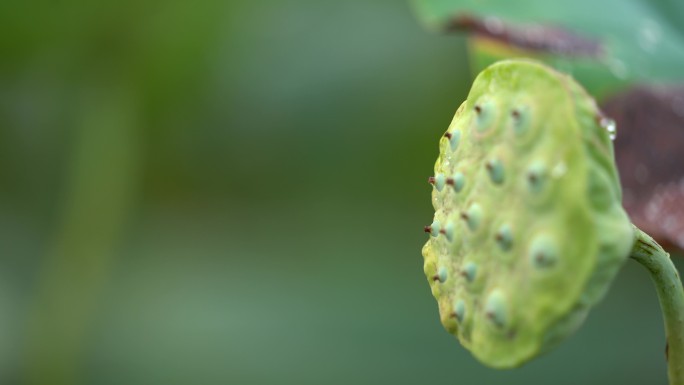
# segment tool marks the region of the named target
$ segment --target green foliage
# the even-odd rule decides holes
[[[413,0],[416,10],[425,23],[432,28],[440,28],[457,15],[473,15],[498,25],[502,22],[514,25],[532,25],[561,28],[580,36],[600,41],[603,53],[596,57],[556,54],[515,48],[504,44],[493,44],[485,39],[472,39],[471,44],[471,62],[476,73],[497,60],[514,57],[534,57],[565,72],[569,72],[595,96],[601,97],[627,85],[638,82],[667,82],[684,79],[684,51],[684,5],[673,0],[648,1],[644,0],[609,0],[599,1],[585,0],[569,1],[525,0],[518,1],[500,0]]]
[[[571,78],[536,62],[524,60],[511,60],[498,63],[486,69],[477,77],[465,102],[461,105],[440,144],[440,153],[436,163],[432,199],[436,211],[433,224],[427,227],[430,237],[423,249],[424,270],[439,305],[440,316],[444,327],[485,364],[500,368],[515,367],[543,352],[574,331],[583,320],[591,306],[601,299],[630,251],[633,240],[632,226],[621,205],[621,192],[613,157],[611,124],[600,113],[593,99]],[[457,190],[455,174],[463,180]]]

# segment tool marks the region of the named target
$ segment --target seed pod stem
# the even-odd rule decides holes
[[[647,234],[634,226],[635,234],[635,242],[630,257],[644,266],[650,273],[656,287],[664,320],[666,336],[666,359],[668,363],[668,373],[670,385],[684,385],[684,291],[678,271],[672,262],[668,253]]]

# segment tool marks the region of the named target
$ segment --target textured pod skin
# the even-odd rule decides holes
[[[496,368],[508,368],[518,366],[548,349],[574,331],[583,321],[590,307],[602,298],[631,249],[634,235],[631,224],[621,205],[621,192],[609,133],[600,125],[601,114],[592,98],[571,78],[536,62],[524,60],[510,60],[493,64],[478,75],[465,102],[461,105],[440,144],[440,153],[435,166],[435,175],[446,180],[441,189],[433,188],[434,222],[451,229],[452,235],[448,238],[445,231],[433,231],[423,249],[424,271],[438,304],[442,325],[483,363]],[[462,181],[456,189],[455,176]],[[460,138],[455,147],[453,137]]]

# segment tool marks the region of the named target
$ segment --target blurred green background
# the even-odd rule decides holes
[[[430,187],[426,182],[437,154],[437,141],[466,94],[471,81],[463,38],[430,35],[418,21],[405,1],[130,1],[108,2],[11,0],[0,3],[0,366],[0,384],[665,384],[664,334],[656,296],[646,271],[629,261],[605,301],[595,309],[579,332],[552,352],[515,371],[495,371],[480,364],[441,328],[435,303],[422,272],[423,225],[431,221]]]

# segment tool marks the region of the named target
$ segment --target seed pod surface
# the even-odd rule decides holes
[[[599,124],[603,117],[592,98],[570,77],[536,62],[525,60],[507,60],[492,65],[478,75],[466,100],[459,108],[440,144],[434,175],[444,176],[445,184],[433,187],[434,223],[449,224],[449,232],[434,233],[423,248],[424,270],[437,301],[443,326],[481,361],[493,367],[508,368],[518,366],[546,350],[573,332],[583,321],[590,307],[602,298],[633,245],[633,229],[621,205],[621,193],[610,134]],[[453,145],[453,138],[459,138],[457,147]]]

